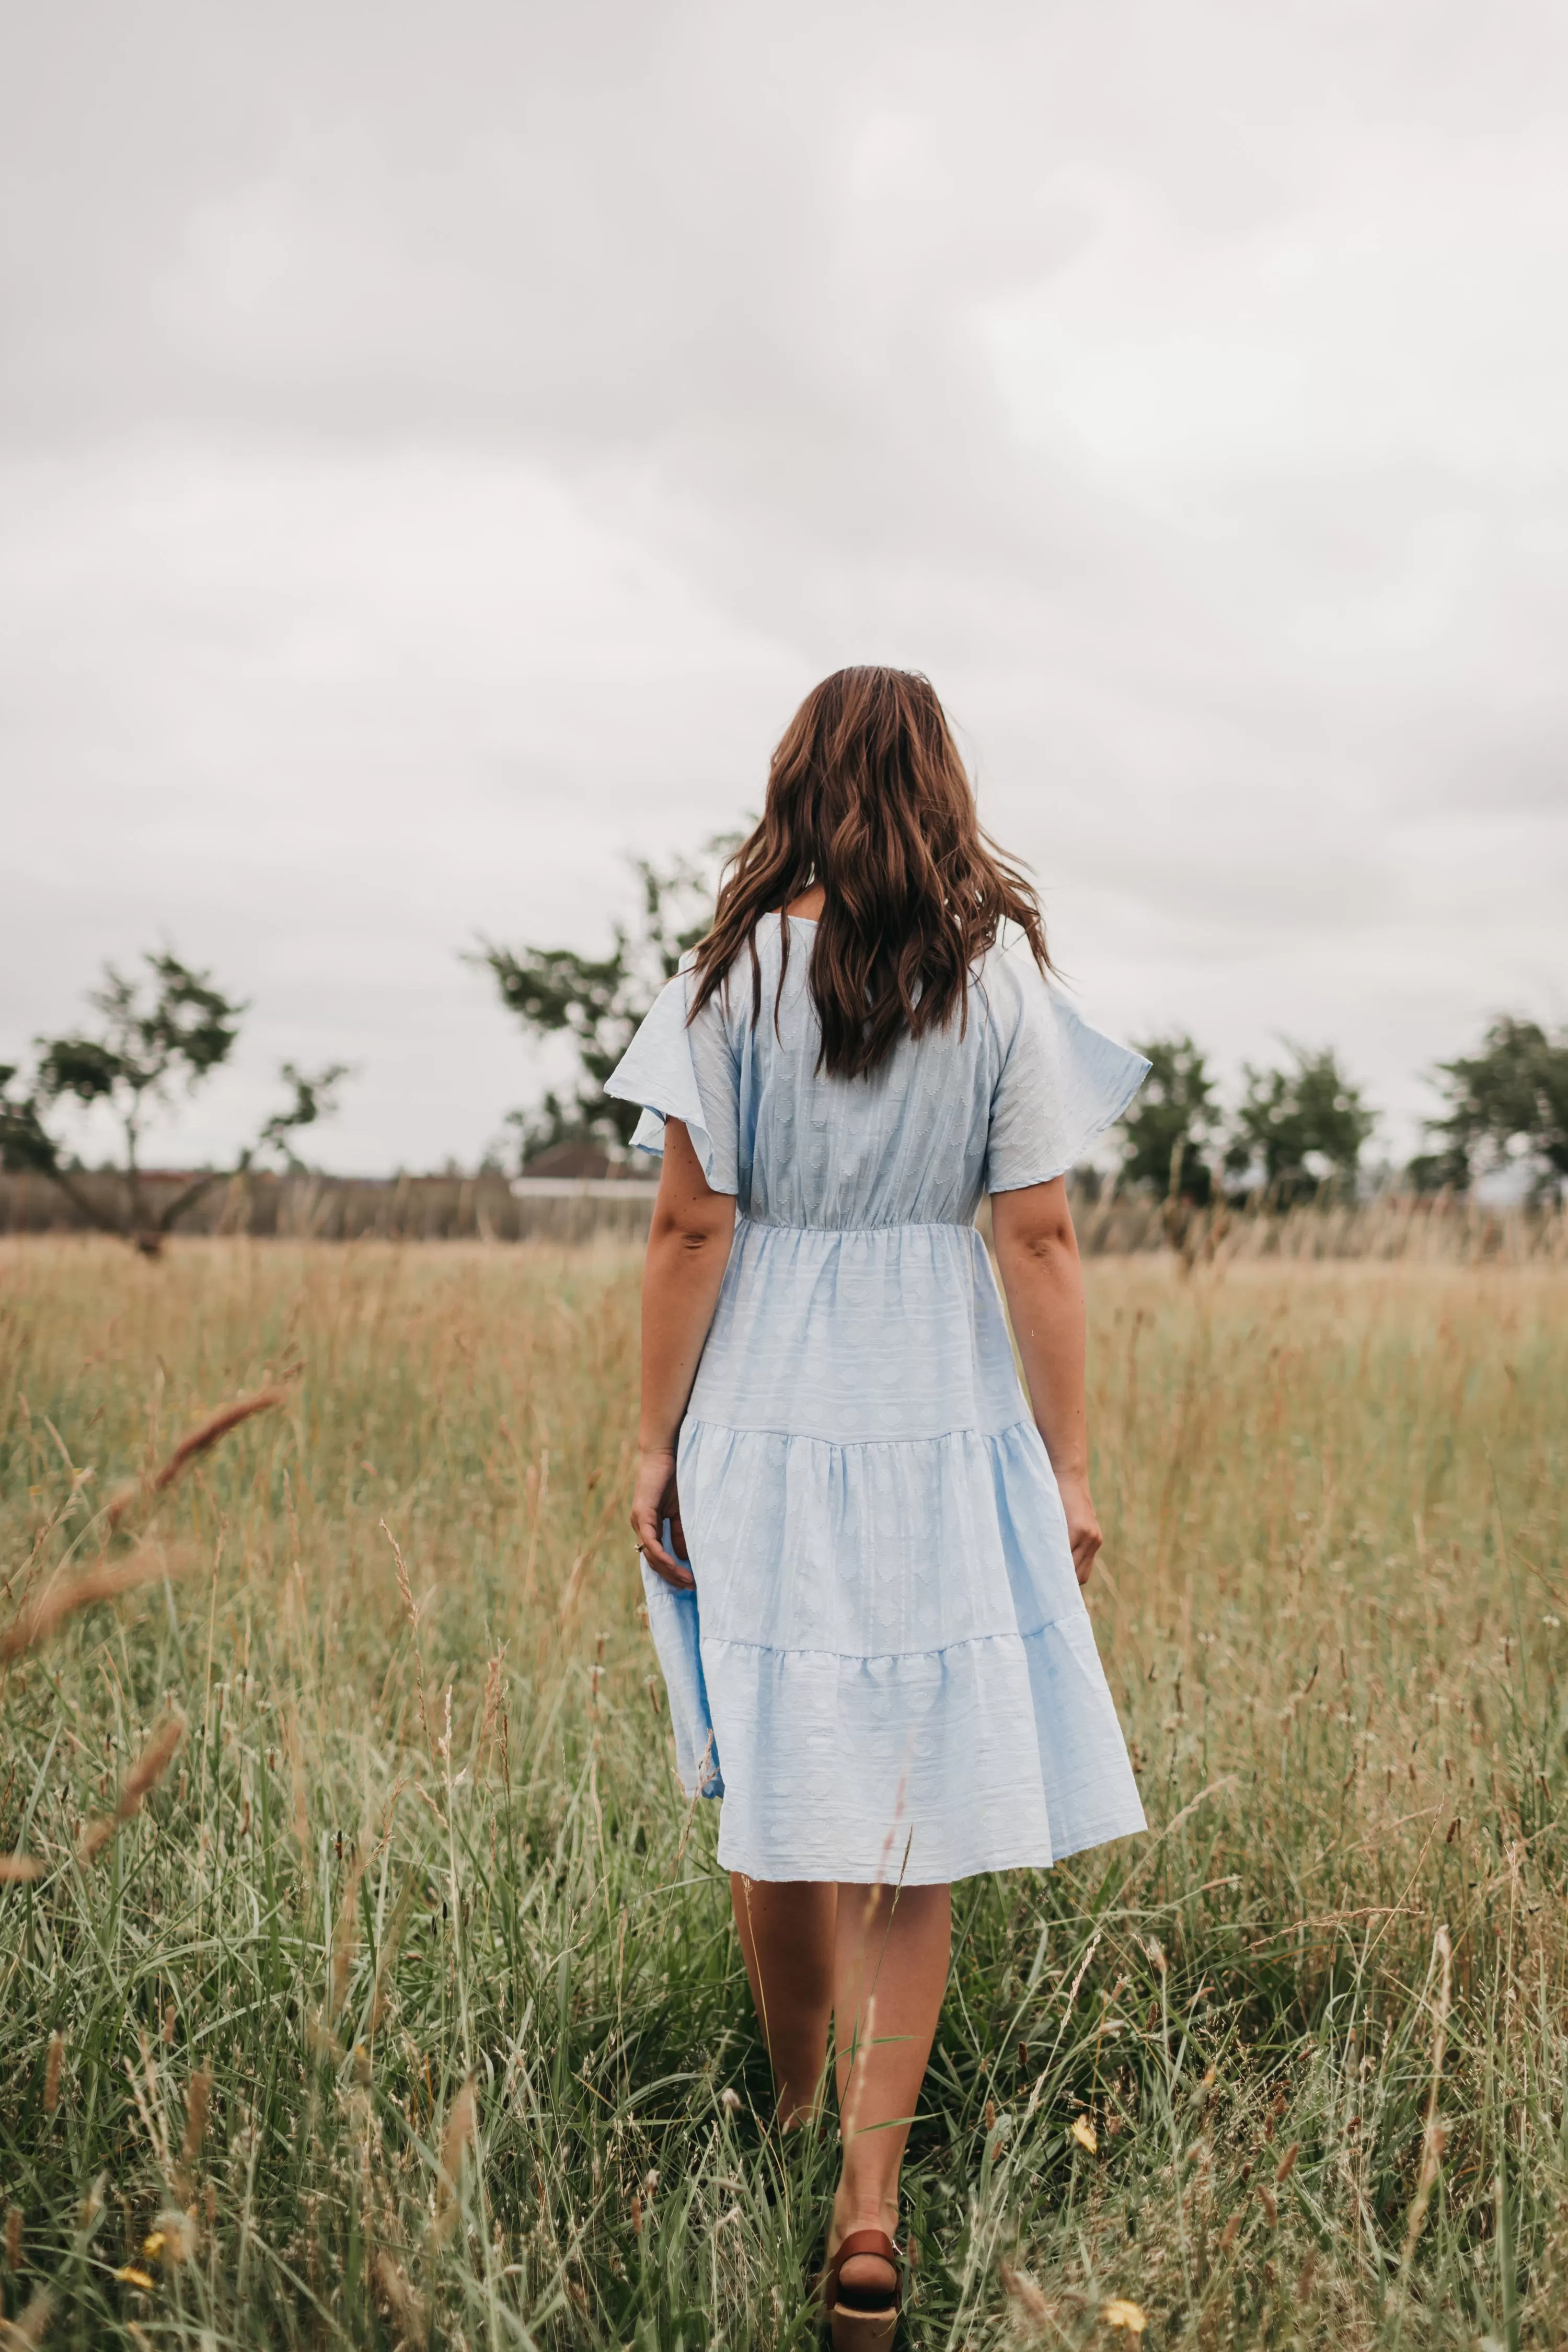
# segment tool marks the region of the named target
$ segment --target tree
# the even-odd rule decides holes
[[[711,922],[719,869],[735,837],[723,835],[710,842],[699,859],[680,856],[662,869],[645,858],[630,861],[640,885],[641,905],[635,929],[615,922],[611,954],[597,960],[570,949],[504,948],[484,940],[472,959],[493,973],[503,1003],[535,1037],[569,1036],[575,1049],[580,1075],[566,1100],[551,1089],[535,1108],[509,1113],[506,1124],[517,1131],[523,1161],[552,1144],[566,1141],[597,1142],[615,1153],[626,1148],[640,1114],[638,1107],[605,1097],[603,1087],[659,992]]]
[[[0,1064],[0,1168],[40,1173],[57,1185],[91,1224],[128,1239],[144,1255],[156,1256],[177,1219],[230,1171],[205,1170],[154,1216],[145,1198],[141,1156],[144,1127],[153,1107],[168,1107],[177,1090],[190,1096],[226,1063],[237,1040],[246,1004],[229,999],[203,974],[168,952],[144,955],[145,977],[128,978],[110,965],[88,1000],[101,1018],[98,1028],[35,1042],[38,1055],[30,1086],[21,1091],[17,1066]],[[122,1193],[118,1215],[84,1185],[47,1119],[48,1112],[71,1100],[82,1106],[105,1105],[120,1123],[123,1139]],[[330,1113],[346,1068],[336,1064],[310,1076],[285,1062],[280,1074],[291,1098],[265,1122],[255,1142],[240,1153],[237,1173],[272,1152],[297,1167],[290,1137]]]
[[[1437,1085],[1448,1102],[1447,1115],[1427,1124],[1439,1148],[1412,1161],[1409,1173],[1419,1189],[1466,1188],[1484,1169],[1521,1162],[1531,1169],[1535,1194],[1561,1192],[1568,1178],[1568,1029],[1552,1035],[1536,1023],[1503,1014],[1490,1024],[1478,1055],[1438,1065]]]
[[[1205,1152],[1218,1125],[1219,1114],[1205,1057],[1188,1034],[1148,1041],[1137,1046],[1152,1066],[1123,1123],[1122,1181],[1149,1187],[1163,1197],[1179,1197],[1205,1206],[1211,1198],[1214,1176]]]
[[[1376,1124],[1376,1116],[1365,1104],[1359,1089],[1342,1073],[1332,1048],[1311,1053],[1298,1045],[1289,1045],[1294,1067],[1262,1071],[1245,1064],[1246,1094],[1233,1121],[1225,1163],[1227,1173],[1239,1182],[1259,1171],[1268,1197],[1281,1207],[1312,1196],[1352,1195],[1361,1150]]]

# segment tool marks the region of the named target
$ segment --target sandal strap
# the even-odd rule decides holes
[[[850,2232],[841,2241],[823,2274],[824,2298],[831,2305],[837,2298],[842,2267],[847,2261],[861,2256],[870,2256],[885,2262],[895,2273],[894,2300],[900,2300],[904,2269],[904,2256],[890,2237],[881,2230],[868,2228]]]

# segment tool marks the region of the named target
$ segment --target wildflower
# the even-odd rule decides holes
[[[1089,2154],[1097,2154],[1098,2141],[1094,2127],[1087,2116],[1080,2115],[1075,2118],[1071,2127],[1071,2137]]]
[[[1134,2335],[1142,2335],[1147,2326],[1147,2315],[1141,2306],[1131,2299],[1114,2298],[1102,2306],[1100,2317],[1103,2324],[1117,2328],[1123,2328]]]

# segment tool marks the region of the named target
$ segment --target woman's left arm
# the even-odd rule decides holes
[[[696,1581],[688,1568],[663,1547],[661,1522],[669,1517],[674,1544],[686,1550],[676,1485],[676,1441],[714,1313],[732,1240],[736,1199],[709,1187],[684,1123],[668,1118],[662,1169],[645,1261],[642,1293],[641,1398],[637,1463],[630,1524],[647,1564],[677,1589],[691,1589]]]

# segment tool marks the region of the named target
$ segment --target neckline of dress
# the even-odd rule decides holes
[[[785,919],[792,923],[816,925],[820,918],[790,914],[786,908],[780,910],[772,910],[773,920],[781,922]]]

